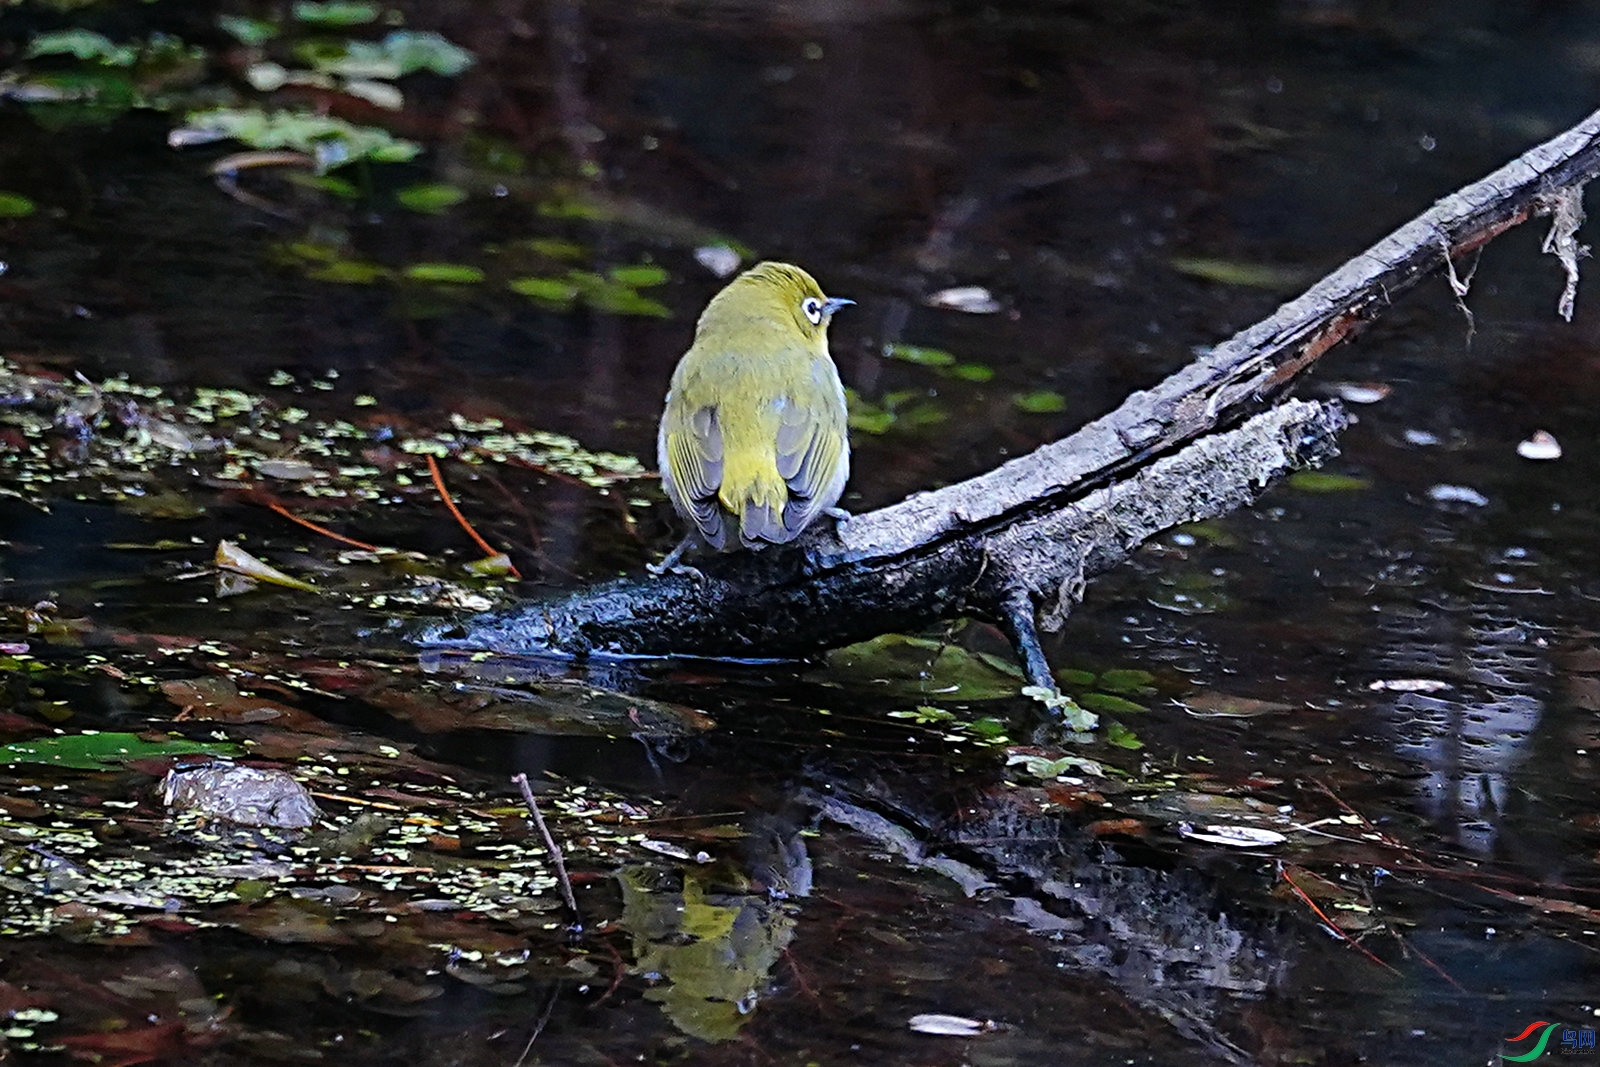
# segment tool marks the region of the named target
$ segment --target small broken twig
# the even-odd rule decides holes
[[[577,904],[561,851],[554,839],[538,807],[526,774],[521,772],[510,779],[518,786],[552,859],[564,901],[572,917],[570,928],[574,933],[581,933],[583,926],[582,916]]]
[[[294,514],[283,505],[275,501],[270,501],[265,504],[269,510],[294,523],[323,536],[359,549],[374,552],[382,552],[380,547],[338,533],[324,526]]]
[[[476,530],[461,512],[445,485],[440,467],[432,455],[427,455],[426,459],[434,486],[447,509],[455,519],[488,558],[502,554],[490,545]],[[520,579],[521,575],[515,566],[507,562],[507,572],[514,578]]]

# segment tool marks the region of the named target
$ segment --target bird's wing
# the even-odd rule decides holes
[[[666,467],[680,494],[675,501],[688,519],[695,524],[712,548],[721,549],[724,542],[723,513],[716,500],[723,476],[723,441],[715,407],[702,405],[684,415],[669,406],[670,417],[664,427]]]
[[[841,386],[831,366],[819,363],[815,369],[817,389],[811,403],[799,404],[790,399],[781,410],[776,445],[776,464],[790,491],[790,499],[784,509],[784,526],[791,539],[821,511],[834,505],[841,494],[848,469],[847,418]],[[817,402],[824,396],[829,402]]]

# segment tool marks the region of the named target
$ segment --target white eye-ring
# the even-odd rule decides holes
[[[800,305],[803,313],[812,324],[819,325],[822,321],[824,310],[823,302],[815,297],[806,297]]]

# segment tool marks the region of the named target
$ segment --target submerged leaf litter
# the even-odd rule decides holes
[[[597,490],[649,476],[638,458],[588,449],[564,434],[512,429],[499,420],[452,416],[450,428],[405,434],[377,420],[364,427],[342,419],[320,420],[298,406],[236,389],[194,388],[187,402],[119,376],[99,383],[60,381],[29,374],[0,358],[0,433],[7,462],[0,470],[0,492],[44,508],[49,498],[123,501],[151,496],[153,482],[166,473],[219,488],[245,488],[265,478],[278,490],[289,482],[297,494],[321,500],[397,504],[419,489],[432,493],[406,456],[446,455],[469,464],[515,464],[572,477]],[[294,460],[292,472],[281,465]]]
[[[412,937],[447,952],[498,946],[506,933],[558,932],[565,924],[551,860],[529,831],[521,804],[449,782],[407,783],[401,791],[374,776],[366,786],[382,792],[383,800],[364,801],[359,769],[330,759],[297,764],[295,773],[330,810],[308,834],[241,828],[188,813],[164,814],[152,782],[140,781],[115,801],[79,796],[77,783],[6,785],[12,801],[0,815],[0,935],[11,937],[63,933],[80,942],[118,942],[152,921],[165,933],[224,927],[279,941],[341,943],[355,935],[342,924],[374,917],[415,928]],[[543,798],[570,865],[608,869],[639,856],[646,833],[632,828],[649,816],[649,802],[570,785]],[[453,920],[451,940],[436,943],[428,929],[439,914]],[[489,922],[477,941],[460,920]],[[270,906],[274,901],[306,904],[287,912]],[[98,793],[110,783],[82,780],[83,787]]]

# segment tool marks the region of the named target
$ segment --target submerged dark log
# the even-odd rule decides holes
[[[920,628],[937,619],[972,615],[1002,624],[1018,643],[1034,684],[1053,684],[1032,632],[1035,603],[1057,616],[1080,596],[1085,580],[1114,566],[1151,535],[1180,523],[1221,515],[1247,504],[1281,475],[1330,457],[1346,419],[1338,406],[1294,400],[1262,414],[1235,430],[1208,436],[1126,479],[1061,506],[913,546],[890,557],[860,558],[844,547],[856,518],[843,523],[839,538],[819,534],[798,551],[730,554],[702,560],[702,579],[684,573],[631,577],[474,618],[459,629],[436,629],[428,643],[522,653],[558,652],[580,656],[609,655],[799,658],[888,631]]]
[[[853,518],[787,552],[747,553],[704,561],[705,582],[682,576],[626,579],[428,630],[425,643],[523,653],[716,656],[750,658],[800,657],[883,632],[916,628],[957,614],[989,618],[1006,626],[1035,685],[1051,685],[1034,624],[1057,630],[1090,577],[1120,562],[1147,537],[1171,525],[1241,507],[1284,472],[1333,455],[1333,438],[1345,423],[1336,406],[1282,402],[1287,391],[1320,357],[1427,275],[1448,268],[1461,295],[1451,260],[1537,214],[1554,216],[1548,248],[1569,274],[1560,310],[1568,315],[1580,249],[1573,236],[1581,216],[1581,186],[1600,173],[1600,111],[1568,131],[1442,201],[1350,261],[1269,317],[1075,433],[978,477]]]

